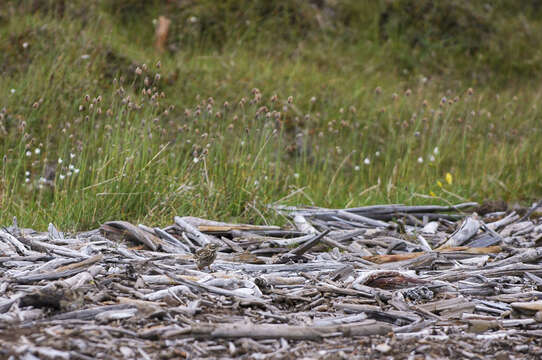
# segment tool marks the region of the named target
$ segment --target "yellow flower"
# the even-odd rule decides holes
[[[437,180],[437,185],[442,188],[443,186],[443,185],[440,180]]]
[[[447,183],[450,185],[452,184],[453,179],[451,174],[450,173],[446,173],[446,174],[445,178]]]
[[[436,194],[432,191],[429,192],[429,193],[432,197],[436,197]]]

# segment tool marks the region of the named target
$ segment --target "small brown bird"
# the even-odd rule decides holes
[[[197,250],[195,254],[195,258],[197,262],[197,266],[199,270],[203,269],[206,267],[208,267],[210,271],[210,265],[213,263],[217,256],[217,250],[219,247],[219,245],[214,243],[210,243],[206,245],[201,249]]]

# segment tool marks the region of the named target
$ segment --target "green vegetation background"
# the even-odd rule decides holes
[[[284,222],[266,206],[274,202],[335,207],[380,203],[446,203],[467,200],[501,199],[529,203],[542,196],[540,85],[542,70],[542,2],[534,0],[509,1],[347,0],[135,1],[27,0],[0,3],[0,154],[0,224],[8,225],[16,215],[21,226],[43,229],[51,221],[63,229],[86,229],[115,218],[155,225],[170,224],[175,214],[248,222]],[[172,21],[166,52],[159,54],[153,47],[157,17],[166,16]]]

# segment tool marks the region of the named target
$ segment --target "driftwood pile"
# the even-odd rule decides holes
[[[521,214],[514,212],[482,213],[474,202],[452,206],[420,206],[382,205],[340,210],[275,206],[292,224],[286,228],[222,223],[193,217],[175,217],[174,225],[161,229],[119,221],[106,222],[100,229],[76,234],[64,234],[51,224],[47,232],[37,232],[14,225],[0,229],[0,359],[68,359],[243,358],[250,359],[313,358],[372,358],[385,355],[397,358],[542,358],[542,278],[542,219],[534,206]],[[197,270],[193,253],[211,242],[219,245],[218,257],[208,270]]]

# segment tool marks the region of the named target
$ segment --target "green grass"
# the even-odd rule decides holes
[[[222,38],[191,37],[180,42],[181,51],[160,55],[152,51],[152,19],[159,7],[148,8],[139,18],[119,18],[117,12],[98,2],[90,4],[86,16],[58,16],[52,13],[19,11],[12,20],[0,22],[0,37],[4,40],[0,84],[0,152],[2,156],[0,190],[0,224],[8,225],[15,215],[22,226],[43,229],[50,221],[63,229],[88,229],[113,218],[159,225],[170,224],[174,215],[191,215],[217,219],[260,223],[284,221],[266,207],[273,202],[339,207],[378,203],[441,203],[490,199],[530,202],[542,195],[540,89],[519,72],[502,73],[493,81],[472,80],[467,58],[457,58],[450,71],[438,71],[438,60],[429,67],[420,62],[406,72],[398,53],[410,56],[399,39],[377,42],[375,22],[357,39],[350,30],[343,40],[332,31],[311,30],[311,21],[291,26],[312,36],[288,36],[285,30],[276,40],[267,32],[250,27],[233,30]],[[485,62],[472,65],[477,69],[498,69]],[[140,75],[134,73],[146,63],[149,68]],[[285,24],[263,23],[272,30]],[[444,181],[447,173],[452,174],[452,183]]]

